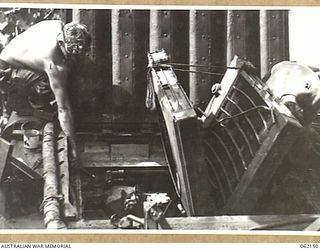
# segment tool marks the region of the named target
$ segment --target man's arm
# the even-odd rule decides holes
[[[51,61],[46,68],[46,72],[48,76],[51,88],[55,96],[58,108],[58,118],[62,129],[65,134],[69,139],[71,146],[71,152],[74,159],[78,158],[77,157],[76,141],[75,137],[74,124],[73,116],[66,85],[67,77],[66,71],[67,71],[65,67],[58,65],[53,64]]]

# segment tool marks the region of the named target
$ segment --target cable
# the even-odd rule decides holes
[[[247,110],[231,116],[230,117],[226,117],[218,121],[217,124],[220,124],[221,126],[225,126],[222,123],[226,121],[226,120],[230,120],[235,118],[246,114],[252,111],[260,109],[263,109],[271,111],[272,119],[274,122],[274,118],[273,109],[267,106],[255,106],[257,107],[253,107]]]
[[[171,61],[168,65],[182,66],[191,67],[197,67],[212,68],[219,68],[225,70],[226,68],[222,66],[206,65],[196,64],[192,64],[176,63],[171,63]]]
[[[202,71],[198,71],[188,70],[182,69],[172,68],[176,71],[180,71],[185,72],[196,73],[201,74],[216,75],[223,76],[225,75],[221,73],[217,73]]]

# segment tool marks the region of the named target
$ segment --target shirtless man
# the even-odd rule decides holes
[[[74,160],[77,158],[77,153],[74,126],[74,121],[69,98],[67,92],[67,61],[72,60],[78,60],[80,56],[84,55],[87,51],[90,45],[91,39],[89,34],[85,26],[80,24],[72,23],[64,25],[61,21],[53,20],[43,21],[31,27],[26,31],[14,38],[3,50],[0,55],[0,60],[6,63],[13,68],[24,68],[35,72],[44,73],[47,75],[51,89],[55,97],[58,110],[58,120],[63,131],[68,138],[71,146],[71,152]]]

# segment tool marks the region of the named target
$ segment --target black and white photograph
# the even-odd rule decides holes
[[[152,230],[158,232],[196,231],[205,232],[299,232],[314,233],[320,230],[320,36],[318,25],[320,21],[320,7],[260,7],[96,5],[2,4],[0,10],[0,229],[49,230],[87,231],[96,230],[135,232]]]

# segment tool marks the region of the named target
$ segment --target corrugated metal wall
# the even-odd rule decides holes
[[[211,96],[210,91],[212,84],[220,80],[228,64],[235,55],[251,61],[258,69],[263,77],[273,64],[288,59],[288,14],[286,10],[144,10],[114,9],[112,10],[73,10],[69,17],[75,21],[87,24],[93,36],[93,42],[89,58],[87,62],[79,64],[72,74],[72,93],[75,107],[80,117],[90,113],[103,114],[101,113],[111,114],[123,121],[143,121],[148,113],[144,107],[144,102],[147,80],[146,81],[147,51],[164,48],[168,52],[171,62],[189,64],[197,64],[209,66],[200,70],[214,74],[199,74],[181,71],[176,71],[178,78],[196,106],[204,108]],[[199,70],[195,67],[184,67],[188,70]]]

